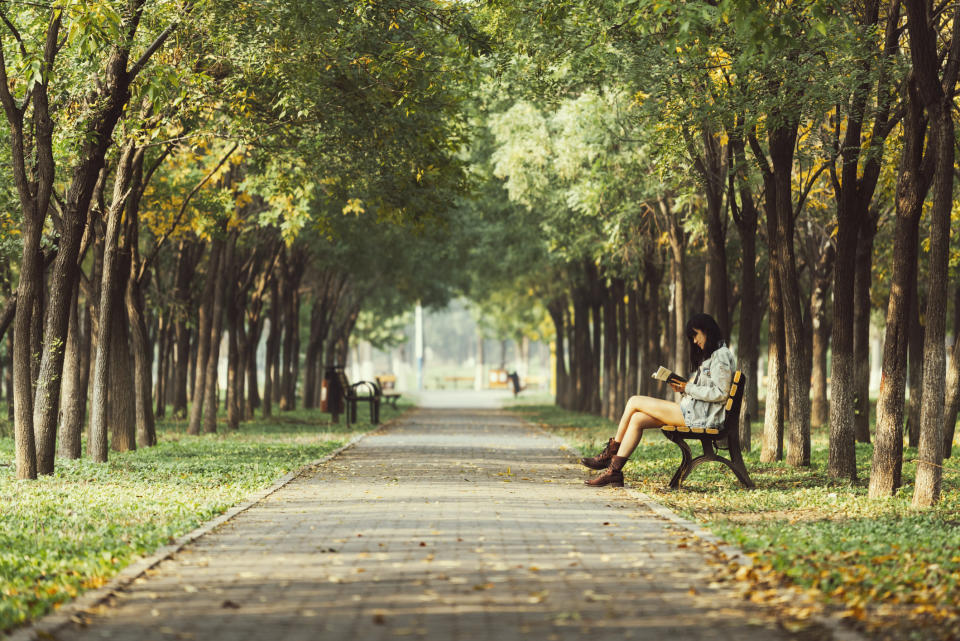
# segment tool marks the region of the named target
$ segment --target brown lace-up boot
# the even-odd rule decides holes
[[[582,465],[595,470],[601,470],[605,469],[609,466],[611,458],[615,455],[619,448],[620,443],[611,438],[603,451],[597,456],[581,459]]]
[[[622,469],[629,457],[624,457],[613,455],[610,462],[610,466],[604,474],[600,476],[584,482],[589,486],[600,487],[610,485],[617,487],[623,487],[624,483]]]

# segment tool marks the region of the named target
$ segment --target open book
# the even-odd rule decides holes
[[[686,382],[687,379],[674,373],[670,370],[662,366],[660,366],[656,372],[652,376],[652,378],[669,383],[672,382]]]

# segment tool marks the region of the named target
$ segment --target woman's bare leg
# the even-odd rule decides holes
[[[628,402],[619,426],[616,439],[619,444],[618,452],[610,460],[610,465],[604,474],[584,482],[589,486],[600,487],[611,485],[622,487],[624,482],[622,471],[623,467],[641,439],[643,431],[647,429],[656,429],[666,424],[683,425],[684,421],[679,405],[673,402],[644,396],[634,396]]]
[[[622,443],[627,433],[632,416],[639,412],[660,421],[658,426],[667,424],[684,425],[684,419],[678,403],[646,396],[633,396],[628,401],[618,427],[616,441]]]
[[[640,411],[633,413],[617,453],[617,456],[629,458],[641,440],[643,432],[648,429],[658,429],[665,424],[661,421]]]

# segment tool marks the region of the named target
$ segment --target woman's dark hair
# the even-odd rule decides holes
[[[698,313],[691,317],[686,324],[685,332],[690,344],[690,358],[692,369],[697,369],[703,361],[707,359],[720,347],[725,344],[724,334],[713,317],[704,313]],[[706,339],[703,350],[694,341],[695,329],[704,332]]]

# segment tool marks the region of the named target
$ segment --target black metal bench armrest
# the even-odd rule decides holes
[[[354,396],[359,399],[378,398],[381,396],[379,388],[375,383],[368,381],[358,381],[358,382],[350,384],[350,388]],[[362,396],[360,393],[361,389],[365,392]]]

